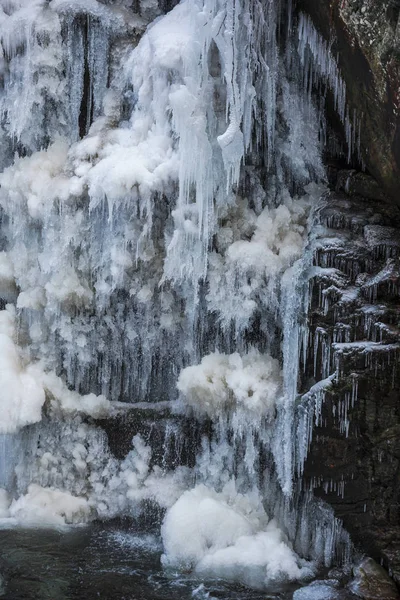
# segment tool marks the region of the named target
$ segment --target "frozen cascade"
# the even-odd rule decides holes
[[[349,559],[350,542],[331,512],[302,488],[301,475],[326,380],[298,398],[301,357],[308,345],[307,313],[314,247],[311,235],[317,204],[325,192],[321,134],[323,118],[311,95],[310,73],[335,87],[338,115],[346,120],[345,91],[335,62],[302,16],[296,34],[279,29],[282,20],[293,21],[291,3],[272,0],[183,0],[163,16],[156,3],[115,0],[0,0],[1,136],[0,369],[2,385],[0,427],[0,517],[22,524],[60,525],[123,516],[137,517],[151,504],[166,514],[161,528],[164,545],[163,564],[264,588],[273,580],[310,578],[318,565]],[[138,430],[124,458],[114,456],[107,433],[107,421],[132,413],[138,422],[142,411],[152,411],[154,420],[146,436]],[[306,59],[306,44],[320,66],[312,71]],[[161,439],[163,459],[151,439]]]

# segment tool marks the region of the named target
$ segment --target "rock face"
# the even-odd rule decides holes
[[[332,54],[338,57],[339,67],[347,88],[347,98],[350,116],[355,112],[361,120],[361,154],[367,169],[383,186],[396,203],[400,204],[400,28],[399,20],[400,0],[309,0],[299,0],[297,5],[300,10],[308,13],[324,38],[332,42]]]
[[[366,600],[396,600],[399,596],[395,584],[388,577],[384,569],[378,565],[375,561],[370,558],[366,558],[355,568],[354,578],[349,587],[357,596]]]
[[[387,567],[396,581],[400,581],[400,216],[397,206],[400,202],[400,0],[298,0],[297,9],[309,15],[320,34],[331,44],[332,56],[337,57],[340,73],[346,85],[349,114],[361,119],[360,136],[361,156],[366,169],[376,180],[359,171],[330,169],[330,178],[333,189],[320,212],[321,226],[316,233],[315,265],[317,269],[313,279],[310,315],[311,334],[304,382],[304,391],[317,382],[327,381],[316,395],[317,426],[305,470],[306,475],[319,495],[331,504],[358,545]],[[333,130],[340,133],[341,127],[327,96],[327,117]]]
[[[316,398],[316,426],[304,473],[318,495],[330,503],[360,548],[384,564],[400,583],[400,300],[400,211],[390,203],[367,197],[366,188],[372,197],[374,188],[365,175],[347,171],[337,174],[337,191],[330,192],[319,212],[320,225],[315,230],[315,257],[309,318],[310,330],[307,365],[303,383],[305,390],[317,382],[326,381]]]

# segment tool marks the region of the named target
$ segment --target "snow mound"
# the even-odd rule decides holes
[[[220,494],[202,484],[184,493],[167,513],[162,526],[162,536],[164,547],[162,566],[192,571],[202,576],[221,577],[225,579],[262,589],[273,581],[301,579],[312,575],[312,565],[299,558],[290,547],[286,537],[273,520],[269,521],[257,494],[251,493],[245,496],[237,493],[232,484],[228,484]]]
[[[73,496],[69,493],[42,487],[32,483],[28,488],[27,493],[11,503],[10,510],[10,516],[16,519],[19,524],[34,526],[42,526],[61,527],[67,524],[71,524],[86,521],[90,512],[90,508],[86,499]]]
[[[228,409],[239,410],[250,415],[273,419],[275,404],[281,388],[281,371],[278,361],[268,355],[264,355],[253,348],[248,354],[241,356],[237,353],[230,355],[215,353],[205,356],[199,365],[187,367],[181,371],[177,385],[186,404],[193,407],[195,411],[213,417]]]

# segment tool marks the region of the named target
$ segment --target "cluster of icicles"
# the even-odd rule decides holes
[[[296,444],[295,406],[299,350],[304,334],[302,321],[307,303],[305,272],[313,257],[305,248],[314,206],[323,192],[324,171],[321,160],[322,113],[313,104],[309,82],[293,76],[317,52],[316,76],[321,73],[337,95],[340,115],[345,118],[343,88],[325,47],[317,46],[308,23],[300,23],[300,55],[294,34],[280,43],[293,52],[281,52],[276,41],[280,19],[293,17],[276,0],[184,0],[161,18],[156,4],[145,0],[138,15],[128,0],[103,3],[93,0],[0,0],[1,72],[0,186],[1,228],[0,277],[0,371],[2,375],[0,433],[0,515],[11,522],[61,524],[125,515],[138,516],[145,499],[167,509],[162,528],[165,564],[263,587],[276,580],[309,578],[319,561],[330,564],[342,534],[331,515],[322,508],[318,525],[296,498],[293,481],[305,461],[309,432]],[[138,434],[125,460],[113,458],[98,419],[107,419],[130,403],[168,401],[172,411],[211,421],[213,434],[202,439],[195,466],[153,465],[151,449]],[[269,468],[259,463],[263,454]]]

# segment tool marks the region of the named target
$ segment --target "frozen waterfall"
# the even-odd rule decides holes
[[[319,566],[349,559],[350,542],[331,512],[302,486],[301,475],[324,385],[300,399],[297,381],[308,337],[306,312],[314,247],[312,231],[326,187],[322,153],[326,130],[322,105],[313,99],[313,80],[332,88],[338,113],[345,126],[350,156],[357,151],[357,123],[350,121],[343,84],[335,61],[307,18],[293,19],[291,3],[274,0],[184,0],[164,13],[154,0],[0,0],[1,83],[0,96],[0,199],[1,231],[0,266],[0,518],[19,524],[61,525],[125,516],[136,518],[152,504],[161,510],[164,568],[190,569],[200,575],[218,576],[262,589],[272,581],[308,579]],[[131,413],[137,421],[145,410],[153,410],[155,426],[164,419],[161,456],[139,427],[124,458],[114,456],[103,424],[117,415]],[[189,427],[196,430],[186,451]]]

